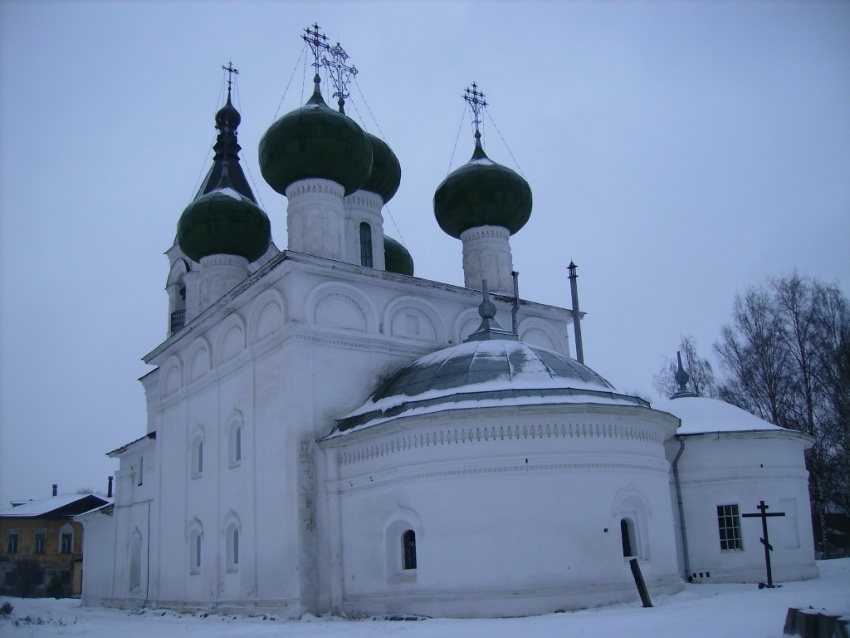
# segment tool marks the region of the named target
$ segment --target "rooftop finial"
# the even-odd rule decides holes
[[[322,58],[322,62],[328,69],[333,84],[336,90],[333,95],[338,98],[339,112],[344,113],[345,98],[349,97],[348,86],[352,78],[357,75],[358,71],[353,65],[350,66],[346,64],[349,56],[338,42],[332,47],[326,47],[329,55]]]
[[[313,66],[315,70],[314,83],[318,92],[319,78],[319,69],[321,65],[320,59],[322,51],[328,50],[329,46],[327,42],[329,38],[320,32],[318,23],[313,23],[311,32],[310,27],[304,29],[305,33],[300,37],[309,45],[314,56],[314,61]]]
[[[672,399],[684,397],[693,397],[698,396],[693,392],[688,390],[687,385],[690,379],[690,375],[684,368],[682,363],[681,352],[677,351],[678,368],[675,374],[675,380],[679,386],[678,391],[670,398]]]
[[[227,66],[221,66],[228,74],[228,81],[227,79],[228,87],[228,101],[230,97],[233,81],[233,76],[234,74],[238,75],[239,73],[238,69],[234,68],[231,61],[229,61]]]
[[[518,340],[517,335],[512,332],[502,329],[496,319],[497,310],[495,305],[491,299],[488,287],[487,280],[483,278],[482,283],[482,291],[483,301],[478,305],[479,314],[482,320],[476,331],[469,335],[465,342],[498,339],[507,340]]]

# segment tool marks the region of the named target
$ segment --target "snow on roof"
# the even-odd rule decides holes
[[[406,417],[420,416],[447,410],[464,410],[480,408],[543,405],[584,404],[599,404],[625,406],[639,405],[634,398],[612,392],[590,391],[580,390],[571,394],[568,389],[557,388],[558,394],[532,393],[524,395],[518,392],[512,396],[507,393],[501,385],[494,382],[490,384],[479,384],[476,388],[482,390],[472,393],[453,395],[454,401],[441,401],[445,396],[444,392],[434,391],[418,396],[416,401],[412,401],[396,406],[387,405],[387,409],[381,410],[377,409],[364,415],[357,411],[344,419],[352,418],[352,415],[365,416],[365,421],[345,430],[336,429],[324,439],[328,440],[372,427],[395,419],[401,416]],[[390,407],[397,407],[401,410],[396,414]],[[437,401],[428,401],[423,397],[430,397]]]
[[[766,431],[781,431],[785,429],[772,424],[738,407],[720,400],[701,397],[680,397],[682,398],[664,400],[651,404],[654,409],[670,413],[679,418],[682,423],[676,433],[680,435],[685,435],[722,432]]]
[[[508,339],[494,339],[467,342],[433,352],[405,366],[380,387],[364,404],[337,421],[337,429],[341,431],[384,422],[396,417],[440,411],[499,405],[507,406],[561,403],[601,403],[621,405],[648,405],[642,400],[617,393],[612,385],[594,371],[563,354]]]
[[[90,494],[63,494],[52,497],[29,501],[17,506],[2,510],[0,510],[0,517],[34,517],[43,516],[55,511],[66,507],[79,501],[93,496],[105,504],[110,502],[109,499]]]

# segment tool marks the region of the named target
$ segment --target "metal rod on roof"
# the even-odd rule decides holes
[[[512,315],[512,331],[514,335],[518,336],[518,324],[517,317],[519,306],[518,273],[517,271],[512,271],[514,294],[514,299],[511,313]]]
[[[584,359],[580,319],[581,321],[579,306],[577,286],[577,267],[575,263],[571,261],[568,267],[571,291],[572,303],[572,314],[574,327],[576,351],[576,358],[580,364],[584,364]]]

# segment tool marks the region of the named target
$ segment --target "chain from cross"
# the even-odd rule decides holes
[[[228,92],[230,92],[232,86],[233,74],[239,75],[239,70],[232,66],[232,61],[229,61],[227,66],[222,65],[222,69],[228,72]]]
[[[320,59],[321,51],[330,49],[327,43],[328,38],[319,31],[320,27],[317,23],[313,23],[311,32],[309,27],[304,30],[305,32],[301,37],[310,46],[314,56],[314,61],[313,65],[317,75],[321,64]]]
[[[348,86],[352,78],[356,76],[359,71],[352,65],[350,66],[345,63],[350,58],[338,42],[335,46],[326,48],[330,56],[326,56],[322,59],[322,63],[327,67],[336,91],[333,95],[338,98],[341,110],[344,108],[344,102],[345,98],[349,97]]]
[[[464,95],[462,97],[470,106],[473,112],[474,117],[473,122],[477,134],[481,123],[480,114],[484,108],[488,106],[483,93],[478,90],[478,86],[474,81],[470,88],[465,89]]]

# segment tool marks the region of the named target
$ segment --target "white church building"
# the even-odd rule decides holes
[[[287,201],[287,250],[279,251],[239,164],[236,130],[241,118],[229,99],[215,117],[219,133],[212,166],[198,194],[179,219],[166,287],[169,301],[168,336],[143,358],[153,369],[141,379],[147,402],[147,432],[109,454],[120,461],[114,503],[79,517],[85,524],[83,604],[270,613],[288,617],[312,614],[483,617],[535,614],[639,599],[631,564],[635,558],[651,595],[677,592],[686,581],[757,583],[766,580],[761,521],[745,517],[763,501],[777,516],[769,519],[772,571],[778,582],[816,577],[804,453],[811,438],[766,423],[730,405],[681,392],[661,405],[622,393],[572,356],[567,333],[574,311],[515,298],[510,237],[524,226],[532,210],[531,188],[517,173],[487,158],[477,131],[472,158],[436,188],[433,211],[442,230],[461,240],[465,287],[416,278],[411,257],[401,244],[384,235],[382,209],[400,186],[401,166],[388,145],[324,102],[318,73],[309,102],[274,122],[258,145],[262,175]],[[321,38],[307,31],[318,62]]]

